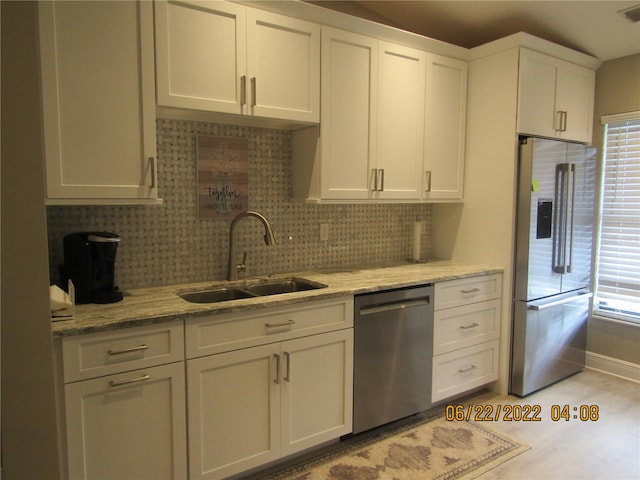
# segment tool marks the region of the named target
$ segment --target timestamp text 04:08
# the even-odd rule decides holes
[[[445,409],[445,420],[450,421],[527,421],[538,422],[543,420],[543,407],[537,404],[529,405],[521,405],[517,404],[511,405],[469,405],[447,405]],[[549,412],[551,421],[567,421],[571,420],[588,421],[598,421],[600,413],[598,405],[584,405],[574,406],[553,404],[550,408]]]

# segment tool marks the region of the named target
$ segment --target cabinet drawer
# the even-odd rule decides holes
[[[353,326],[353,296],[304,303],[293,306],[266,308],[248,313],[234,313],[211,316],[186,324],[186,358],[191,358],[281,341],[305,335],[321,333]]]
[[[184,360],[184,343],[183,324],[182,319],[164,324],[122,329],[111,332],[102,332],[63,338],[62,345],[64,376],[65,383],[121,372]]]
[[[433,372],[432,402],[435,402],[486,384],[498,378],[498,352],[499,344],[498,340],[487,342],[434,357]]]
[[[500,298],[502,286],[501,287],[502,274],[493,274],[435,283],[434,306],[435,310],[459,306],[492,299]]]
[[[436,311],[434,317],[434,355],[438,355],[495,339],[499,338],[501,304],[500,299],[476,303],[469,305]]]

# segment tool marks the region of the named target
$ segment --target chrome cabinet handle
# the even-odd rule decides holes
[[[252,96],[251,107],[255,107],[257,103],[256,90],[256,77],[252,77],[251,80],[251,92]]]
[[[157,159],[155,156],[151,156],[149,157],[148,157],[150,169],[151,177],[151,183],[150,188],[157,188]]]
[[[242,75],[240,80],[241,84],[241,97],[240,102],[241,106],[247,105],[246,104],[246,75]]]
[[[558,111],[556,112],[557,118],[557,126],[556,130],[562,132],[566,132],[567,128],[567,120],[568,112],[566,111]]]
[[[149,348],[149,346],[145,344],[141,344],[141,345],[134,347],[124,349],[120,350],[108,350],[108,354],[112,356],[114,356],[124,354],[145,350]]]
[[[109,386],[112,387],[117,387],[130,384],[146,381],[150,379],[150,375],[146,374],[139,377],[121,381],[112,381],[114,380],[109,381]]]
[[[461,293],[464,294],[470,294],[480,292],[480,289],[478,288],[472,288],[474,289],[462,290],[461,289]]]
[[[282,322],[276,323],[267,323],[264,325],[268,328],[274,328],[288,326],[295,324],[295,320],[290,319]]]
[[[384,191],[384,169],[380,169],[374,168],[372,171],[373,181],[374,185],[373,186],[372,191],[377,192]]]
[[[479,326],[479,324],[474,322],[470,325],[463,326],[459,326],[461,327],[459,328],[464,330],[474,328]]]
[[[426,186],[425,190],[426,192],[430,192],[431,190],[431,182],[432,172],[430,171],[425,171],[426,181]]]
[[[472,364],[468,367],[462,368],[457,371],[460,373],[467,373],[471,371],[476,368],[478,367]]]
[[[280,356],[277,354],[273,354],[273,356],[275,360],[276,369],[274,381],[275,384],[279,384],[280,368]]]
[[[287,383],[291,381],[291,373],[290,369],[291,365],[291,357],[289,352],[284,352],[284,354],[286,362],[286,373],[284,379]]]

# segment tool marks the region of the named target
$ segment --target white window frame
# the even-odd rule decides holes
[[[624,299],[625,294],[622,287],[613,286],[611,281],[605,282],[606,271],[610,271],[616,263],[624,265],[624,260],[617,262],[612,259],[612,249],[604,246],[601,241],[610,233],[603,231],[603,221],[606,221],[608,215],[606,210],[609,201],[613,198],[611,190],[606,188],[607,160],[613,161],[612,153],[608,147],[609,125],[640,121],[640,111],[604,116],[600,120],[604,127],[603,144],[601,159],[599,208],[596,222],[597,236],[595,256],[596,260],[594,276],[595,296],[594,307],[594,314],[598,316],[613,320],[640,324],[640,305],[636,303],[638,299],[625,306]],[[632,284],[640,281],[640,265],[636,268],[631,268]],[[630,227],[637,230],[636,235],[630,238],[636,238],[640,249],[640,225]],[[640,142],[638,142],[638,153],[632,157],[634,165],[637,159],[640,169]],[[629,201],[627,197],[625,206],[635,210],[635,204],[628,205]],[[634,242],[628,242],[621,245],[636,246]],[[630,158],[628,156],[620,157],[616,155],[615,160]],[[606,308],[603,303],[608,301],[612,307]],[[622,275],[628,275],[629,272],[624,273],[624,268],[619,269]],[[638,135],[633,133],[634,140],[638,140]],[[623,228],[629,228],[628,221],[625,225]],[[638,252],[633,255],[637,261]],[[640,213],[637,219],[640,223]],[[630,265],[634,265],[634,259]]]

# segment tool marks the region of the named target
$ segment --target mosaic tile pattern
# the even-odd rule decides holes
[[[249,142],[249,208],[265,215],[271,222],[278,244],[274,246],[264,246],[262,225],[256,219],[248,218],[237,224],[235,243],[239,262],[244,251],[248,252],[246,277],[258,275],[315,269],[340,268],[369,263],[405,261],[412,253],[412,223],[417,218],[427,221],[427,234],[422,236],[422,251],[428,254],[430,247],[431,206],[426,204],[309,205],[291,200],[291,133],[287,131],[189,121],[157,119],[159,193],[165,204],[157,206],[47,206],[51,280],[57,282],[59,265],[63,262],[62,239],[66,234],[77,231],[98,230],[115,232],[121,236],[116,263],[116,282],[122,288],[137,288],[224,279],[226,275],[230,220],[199,220],[196,209],[196,135],[248,138]],[[329,241],[320,241],[320,223],[329,223]]]

